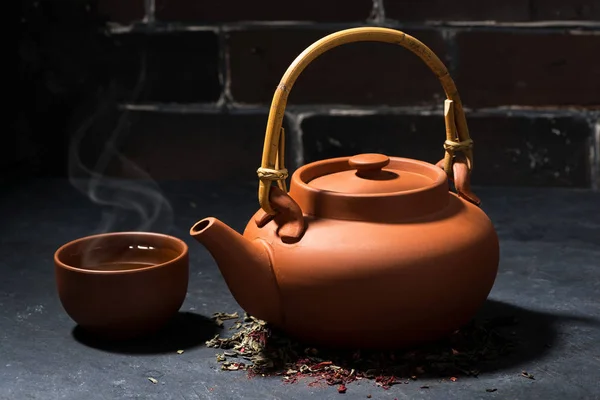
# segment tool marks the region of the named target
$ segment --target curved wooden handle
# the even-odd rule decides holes
[[[275,92],[272,102],[267,126],[261,166],[257,172],[260,180],[259,189],[259,200],[262,210],[271,215],[276,214],[269,203],[269,194],[272,181],[277,181],[280,188],[287,192],[285,181],[288,175],[284,165],[283,158],[285,151],[284,133],[282,127],[287,99],[293,85],[300,74],[312,61],[325,52],[335,47],[352,42],[369,41],[385,42],[399,45],[408,49],[421,58],[439,79],[447,97],[445,105],[446,140],[444,144],[445,152],[443,167],[448,176],[452,178],[452,168],[455,151],[462,151],[467,158],[470,172],[473,166],[472,147],[472,141],[469,136],[466,120],[461,101],[454,83],[445,66],[437,56],[424,44],[415,38],[401,31],[386,28],[374,27],[359,27],[340,31],[329,35],[317,41],[303,51],[288,68],[281,80]]]

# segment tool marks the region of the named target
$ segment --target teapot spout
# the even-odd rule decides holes
[[[226,283],[238,304],[250,315],[276,325],[282,325],[283,321],[282,307],[277,280],[272,266],[270,249],[266,243],[259,239],[251,241],[240,234],[219,220],[211,217],[198,221],[190,230],[190,234],[207,249],[215,260]]]

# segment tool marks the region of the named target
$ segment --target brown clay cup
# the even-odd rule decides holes
[[[67,314],[84,330],[103,339],[123,340],[154,333],[166,324],[179,310],[186,296],[189,276],[188,246],[181,240],[164,234],[141,232],[116,232],[84,237],[65,244],[56,251],[54,257],[56,282],[60,300]]]

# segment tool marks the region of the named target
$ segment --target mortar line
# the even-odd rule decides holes
[[[507,31],[511,32],[518,31],[530,33],[559,33],[600,35],[600,21],[553,21],[519,22],[473,21],[438,21],[404,22],[385,18],[382,0],[373,0],[373,16],[363,21],[331,22],[322,23],[309,21],[244,21],[224,24],[216,23],[208,23],[200,25],[177,22],[164,22],[155,20],[155,0],[145,0],[146,15],[145,20],[146,24],[121,25],[109,27],[112,33],[142,32],[201,31],[216,31],[221,28],[224,32],[255,29],[284,28],[289,27],[294,29],[319,30],[338,30],[357,27],[378,25],[401,30],[405,29],[410,30],[449,28],[474,31]]]
[[[218,107],[227,107],[231,101],[230,90],[230,86],[231,78],[229,68],[229,64],[228,49],[226,43],[226,33],[220,28],[217,33],[218,47],[218,75],[221,88],[221,93],[216,105]]]
[[[436,115],[443,111],[443,103],[425,106],[390,106],[368,105],[336,104],[324,104],[288,105],[285,110],[298,114],[315,113],[333,115],[366,115],[391,114],[408,115],[412,114],[425,115]],[[473,109],[464,107],[466,114],[473,116],[502,116],[511,117],[515,116],[548,118],[563,117],[576,117],[593,118],[600,117],[600,109],[594,109],[559,107],[498,106],[494,107]],[[124,103],[120,105],[122,109],[145,111],[183,113],[193,113],[220,112],[222,105],[217,102],[210,103]],[[231,102],[227,104],[228,112],[241,114],[256,113],[267,113],[270,109],[269,104],[247,104]]]
[[[590,165],[591,169],[590,173],[591,187],[594,190],[600,190],[600,118],[593,123],[593,133],[591,138],[590,149]]]
[[[145,12],[144,22],[149,25],[153,25],[155,22],[155,0],[144,0],[144,4]]]

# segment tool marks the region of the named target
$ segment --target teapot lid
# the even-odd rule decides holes
[[[297,170],[292,177],[289,194],[300,206],[304,213],[320,217],[372,221],[396,221],[416,218],[439,211],[448,204],[450,194],[447,177],[443,169],[426,162],[406,158],[390,157],[382,154],[368,153],[353,156],[322,160],[305,165]]]
[[[390,165],[390,158],[382,154],[369,153],[353,156],[348,159],[348,169],[344,169],[314,178],[307,185],[317,189],[345,193],[363,194],[378,193],[390,193],[418,189],[431,185],[433,181],[432,177],[417,171],[408,170],[398,163]]]

